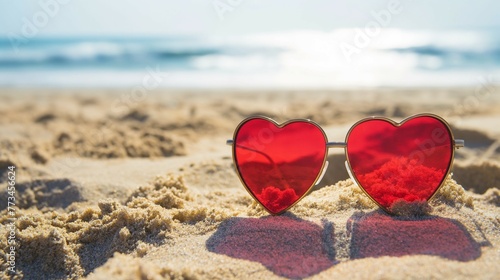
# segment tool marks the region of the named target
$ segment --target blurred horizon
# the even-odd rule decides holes
[[[148,75],[155,75],[158,87],[231,88],[297,88],[455,86],[474,86],[484,79],[497,84],[500,73],[500,19],[497,15],[500,3],[488,0],[473,3],[463,0],[424,1],[396,0],[367,2],[359,0],[347,2],[321,0],[309,3],[301,0],[275,1],[216,0],[204,1],[189,0],[181,2],[153,0],[140,2],[111,0],[102,3],[95,0],[60,0],[18,1],[0,0],[0,86],[17,87],[125,87],[137,85]]]

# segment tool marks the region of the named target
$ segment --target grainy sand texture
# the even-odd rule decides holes
[[[500,270],[500,89],[493,86],[481,86],[477,88],[442,88],[305,91],[227,90],[156,90],[142,96],[131,96],[129,90],[1,89],[0,122],[0,268],[2,279],[376,279],[498,279]],[[240,121],[250,115],[261,114],[281,122],[294,118],[309,118],[321,124],[330,141],[343,141],[349,128],[361,118],[374,115],[400,120],[413,114],[425,112],[440,115],[451,124],[455,138],[465,139],[466,147],[456,151],[453,170],[443,186],[429,203],[430,211],[427,215],[414,217],[390,216],[378,208],[349,178],[344,166],[345,156],[341,149],[329,150],[329,166],[323,179],[307,196],[283,215],[271,217],[247,192],[236,175],[231,156],[231,148],[225,144]],[[8,209],[9,193],[9,166],[15,166],[15,207]],[[15,240],[15,275],[9,272],[10,241]]]

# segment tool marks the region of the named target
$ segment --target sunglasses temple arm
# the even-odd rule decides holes
[[[344,148],[348,145],[344,142],[327,142],[326,145],[329,148]],[[455,139],[454,142],[454,147],[458,149],[464,147],[465,145],[465,141],[461,139]],[[234,141],[232,140],[227,140],[226,143],[226,145],[233,145]]]
[[[327,142],[326,146],[329,148],[344,148],[348,145],[344,142]],[[454,147],[458,149],[464,147],[465,145],[465,141],[461,139],[455,139],[454,142]]]
[[[345,142],[327,142],[326,144],[327,148],[345,148],[347,146]],[[227,140],[226,143],[226,145],[232,146],[234,143],[234,141],[232,140]],[[462,141],[462,147],[463,145],[463,140],[455,140],[458,141]],[[457,145],[456,143],[455,145]]]

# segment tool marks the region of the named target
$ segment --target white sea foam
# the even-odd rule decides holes
[[[171,75],[160,86],[169,87],[269,87],[286,88],[303,87],[312,88],[390,86],[453,86],[476,85],[481,77],[487,76],[497,78],[500,71],[500,34],[494,30],[434,31],[384,29],[361,45],[355,40],[361,30],[355,29],[338,29],[330,32],[312,31],[299,31],[226,37],[110,38],[35,39],[22,46],[17,53],[10,46],[8,40],[0,40],[0,86],[116,86],[125,87],[140,83],[146,72],[146,67],[157,68]],[[355,48],[355,52],[346,54],[344,45]]]

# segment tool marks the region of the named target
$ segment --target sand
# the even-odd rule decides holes
[[[145,96],[132,96],[128,90],[66,89],[1,89],[0,125],[0,252],[4,257],[11,249],[8,243],[11,221],[15,226],[15,274],[10,274],[6,258],[0,258],[1,279],[10,279],[331,279],[498,279],[500,258],[500,102],[500,88],[484,85],[477,88],[365,89],[299,91],[165,90],[151,91]],[[449,120],[456,138],[466,139],[466,147],[456,151],[454,168],[445,184],[431,201],[426,215],[404,217],[390,216],[378,208],[349,178],[344,166],[345,157],[341,149],[329,151],[329,167],[321,183],[307,196],[283,215],[271,216],[251,198],[239,181],[232,164],[231,149],[225,142],[242,119],[253,114],[263,114],[280,122],[293,118],[310,118],[322,126],[330,141],[342,141],[351,125],[361,118],[374,115],[389,117],[397,120],[421,112],[435,113]],[[12,217],[7,209],[8,166],[16,166],[16,207]]]

